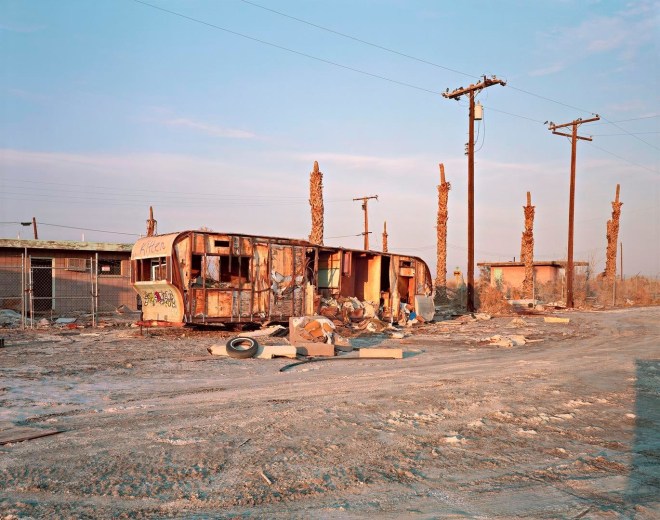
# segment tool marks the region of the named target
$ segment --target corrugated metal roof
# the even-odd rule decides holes
[[[0,249],[35,249],[58,250],[81,251],[108,252],[131,252],[133,244],[119,243],[91,242],[66,241],[33,240],[21,239],[0,239]]]

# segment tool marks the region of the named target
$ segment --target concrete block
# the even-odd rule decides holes
[[[306,343],[302,344],[297,344],[296,347],[298,354],[310,356],[335,356],[335,349],[334,345],[330,344],[320,343]]]
[[[215,344],[207,348],[208,352],[213,355],[220,356],[227,356],[226,344]]]
[[[286,357],[295,359],[297,355],[297,351],[295,346],[289,345],[266,345],[262,346],[260,345],[257,353],[254,357],[261,359],[271,359],[274,357]]]
[[[403,350],[400,348],[361,348],[359,351],[359,358],[382,358],[403,359]]]

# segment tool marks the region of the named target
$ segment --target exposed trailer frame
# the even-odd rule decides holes
[[[418,257],[317,245],[303,240],[234,233],[221,233],[193,230],[142,238],[135,243],[131,257],[131,283],[142,299],[143,320],[163,324],[178,325],[204,323],[237,323],[283,321],[295,316],[315,315],[321,312],[322,298],[353,297],[374,303],[382,318],[395,321],[401,317],[401,302],[428,306],[428,299],[432,297],[432,279],[427,264]]]

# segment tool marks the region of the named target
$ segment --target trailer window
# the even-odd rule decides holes
[[[235,287],[250,282],[250,268],[251,256],[207,255],[205,259],[205,282],[207,287],[228,288],[227,286],[231,286]],[[195,260],[193,256],[193,265],[195,264]]]
[[[151,259],[151,276],[150,280],[153,281],[167,280],[167,263],[165,257],[160,257]]]
[[[251,257],[247,256],[233,256],[223,255],[218,257],[219,261],[219,274],[221,282],[227,282],[235,285],[250,282],[250,265]]]

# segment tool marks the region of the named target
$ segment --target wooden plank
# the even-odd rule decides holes
[[[0,431],[0,445],[24,441],[62,433],[64,431],[55,429],[47,430],[37,428],[21,427],[14,427]]]

